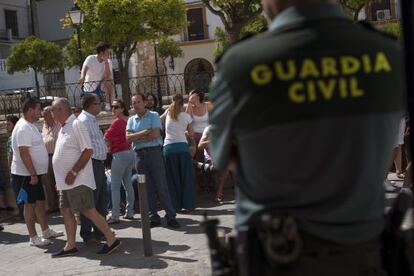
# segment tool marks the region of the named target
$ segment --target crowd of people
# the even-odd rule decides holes
[[[30,246],[44,246],[50,244],[50,239],[64,235],[64,233],[51,229],[47,224],[46,213],[60,211],[64,219],[67,241],[64,248],[52,254],[53,257],[69,256],[77,253],[75,238],[77,224],[80,223],[80,235],[87,246],[96,246],[107,240],[97,254],[111,254],[121,243],[108,225],[122,222],[119,216],[132,221],[137,205],[137,174],[145,174],[148,193],[150,227],[162,226],[162,220],[158,213],[160,202],[165,212],[165,223],[167,227],[174,229],[181,227],[176,218],[178,212],[192,212],[195,207],[196,172],[198,163],[207,166],[210,162],[208,146],[208,104],[204,102],[204,93],[198,90],[189,93],[189,105],[185,108],[183,96],[178,94],[173,96],[171,105],[165,110],[157,107],[157,99],[153,94],[147,95],[138,92],[132,96],[131,102],[135,115],[130,116],[129,109],[121,99],[115,99],[111,104],[112,113],[115,118],[104,133],[98,123],[97,116],[101,110],[101,98],[94,93],[86,93],[82,98],[82,112],[74,112],[66,98],[56,98],[52,105],[44,108],[42,113],[39,99],[29,98],[23,103],[23,117],[7,116],[7,128],[11,135],[9,139],[8,147],[11,181],[19,208],[19,216],[26,224],[30,238]],[[35,125],[43,113],[43,126],[40,132]],[[38,235],[35,226],[36,218],[40,225],[42,233]],[[222,200],[222,188],[219,184],[218,198]],[[0,196],[0,204],[6,203]]]

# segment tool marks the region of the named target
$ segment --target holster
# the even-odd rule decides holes
[[[295,219],[287,215],[273,214],[268,212],[256,216],[251,222],[249,228],[243,231],[239,230],[238,233],[236,250],[237,254],[238,271],[238,275],[242,276],[259,275],[265,275],[265,269],[277,266],[285,266],[294,265],[301,255],[303,244]]]

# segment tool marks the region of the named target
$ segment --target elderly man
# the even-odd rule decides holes
[[[58,134],[61,128],[60,123],[56,122],[53,117],[51,110],[51,105],[44,108],[43,114],[44,120],[42,132],[42,136],[49,156],[49,165],[47,174],[44,175],[42,180],[44,186],[46,199],[46,212],[56,212],[59,208],[58,197],[55,185],[56,185],[54,175],[52,163],[52,159]]]
[[[132,102],[136,115],[129,118],[127,123],[126,136],[128,142],[133,142],[133,147],[136,153],[136,159],[137,161],[136,168],[139,174],[145,174],[148,186],[149,208],[149,212],[151,227],[156,227],[161,225],[161,220],[157,212],[157,204],[156,199],[158,194],[159,198],[162,203],[166,213],[167,225],[172,228],[179,228],[180,226],[175,218],[176,214],[172,204],[166,180],[166,175],[164,161],[162,153],[162,139],[160,133],[162,127],[160,118],[158,113],[146,109],[146,96],[140,93],[138,93],[132,97]]]
[[[13,154],[11,166],[11,174],[12,182],[15,186],[20,187],[19,198],[24,204],[24,218],[30,237],[29,245],[34,246],[42,246],[50,244],[49,238],[62,236],[64,232],[57,232],[51,229],[47,224],[44,204],[45,197],[41,180],[41,176],[47,173],[49,159],[46,148],[39,131],[34,124],[39,118],[41,113],[40,100],[33,98],[27,98],[22,106],[23,116],[17,123],[14,128],[11,137]],[[41,238],[37,234],[35,226],[36,216],[43,232]]]
[[[107,202],[108,202],[105,170],[104,163],[107,157],[107,147],[96,117],[101,110],[101,102],[98,96],[93,93],[87,93],[82,99],[82,106],[83,110],[81,114],[77,117],[79,121],[83,122],[87,128],[92,145],[93,150],[92,161],[93,171],[96,184],[96,188],[94,192],[95,206],[98,211],[102,216],[106,217],[107,213]],[[103,238],[103,236],[99,229],[92,225],[90,221],[87,217],[81,215],[81,229],[80,234],[86,244],[90,246],[98,245]]]
[[[53,157],[53,165],[57,186],[60,193],[60,206],[64,221],[67,234],[67,242],[64,248],[51,255],[54,257],[61,257],[75,255],[78,251],[76,247],[75,240],[77,223],[72,212],[80,212],[91,221],[104,235],[107,242],[96,254],[110,254],[120,246],[121,242],[115,238],[115,234],[110,229],[103,216],[99,214],[95,208],[95,204],[93,191],[96,187],[92,165],[91,157],[93,153],[92,145],[86,125],[72,114],[69,102],[63,98],[59,98],[52,103],[54,118],[60,122],[62,127],[56,144],[55,153]]]

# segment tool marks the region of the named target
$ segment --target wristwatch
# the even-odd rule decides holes
[[[77,177],[76,176],[79,174],[73,170],[70,170],[70,172],[73,176]]]

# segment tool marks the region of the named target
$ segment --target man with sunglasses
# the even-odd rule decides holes
[[[107,212],[107,191],[105,170],[104,163],[107,157],[107,147],[104,140],[103,135],[96,117],[101,112],[101,101],[97,95],[93,93],[87,93],[82,99],[82,106],[83,110],[78,117],[78,120],[82,121],[87,127],[92,144],[93,150],[92,160],[93,172],[95,177],[96,187],[94,191],[95,207],[102,216],[106,218]],[[82,215],[81,216],[81,227],[80,234],[86,244],[90,246],[97,246],[103,238],[103,235],[99,229],[93,225],[89,219]]]

